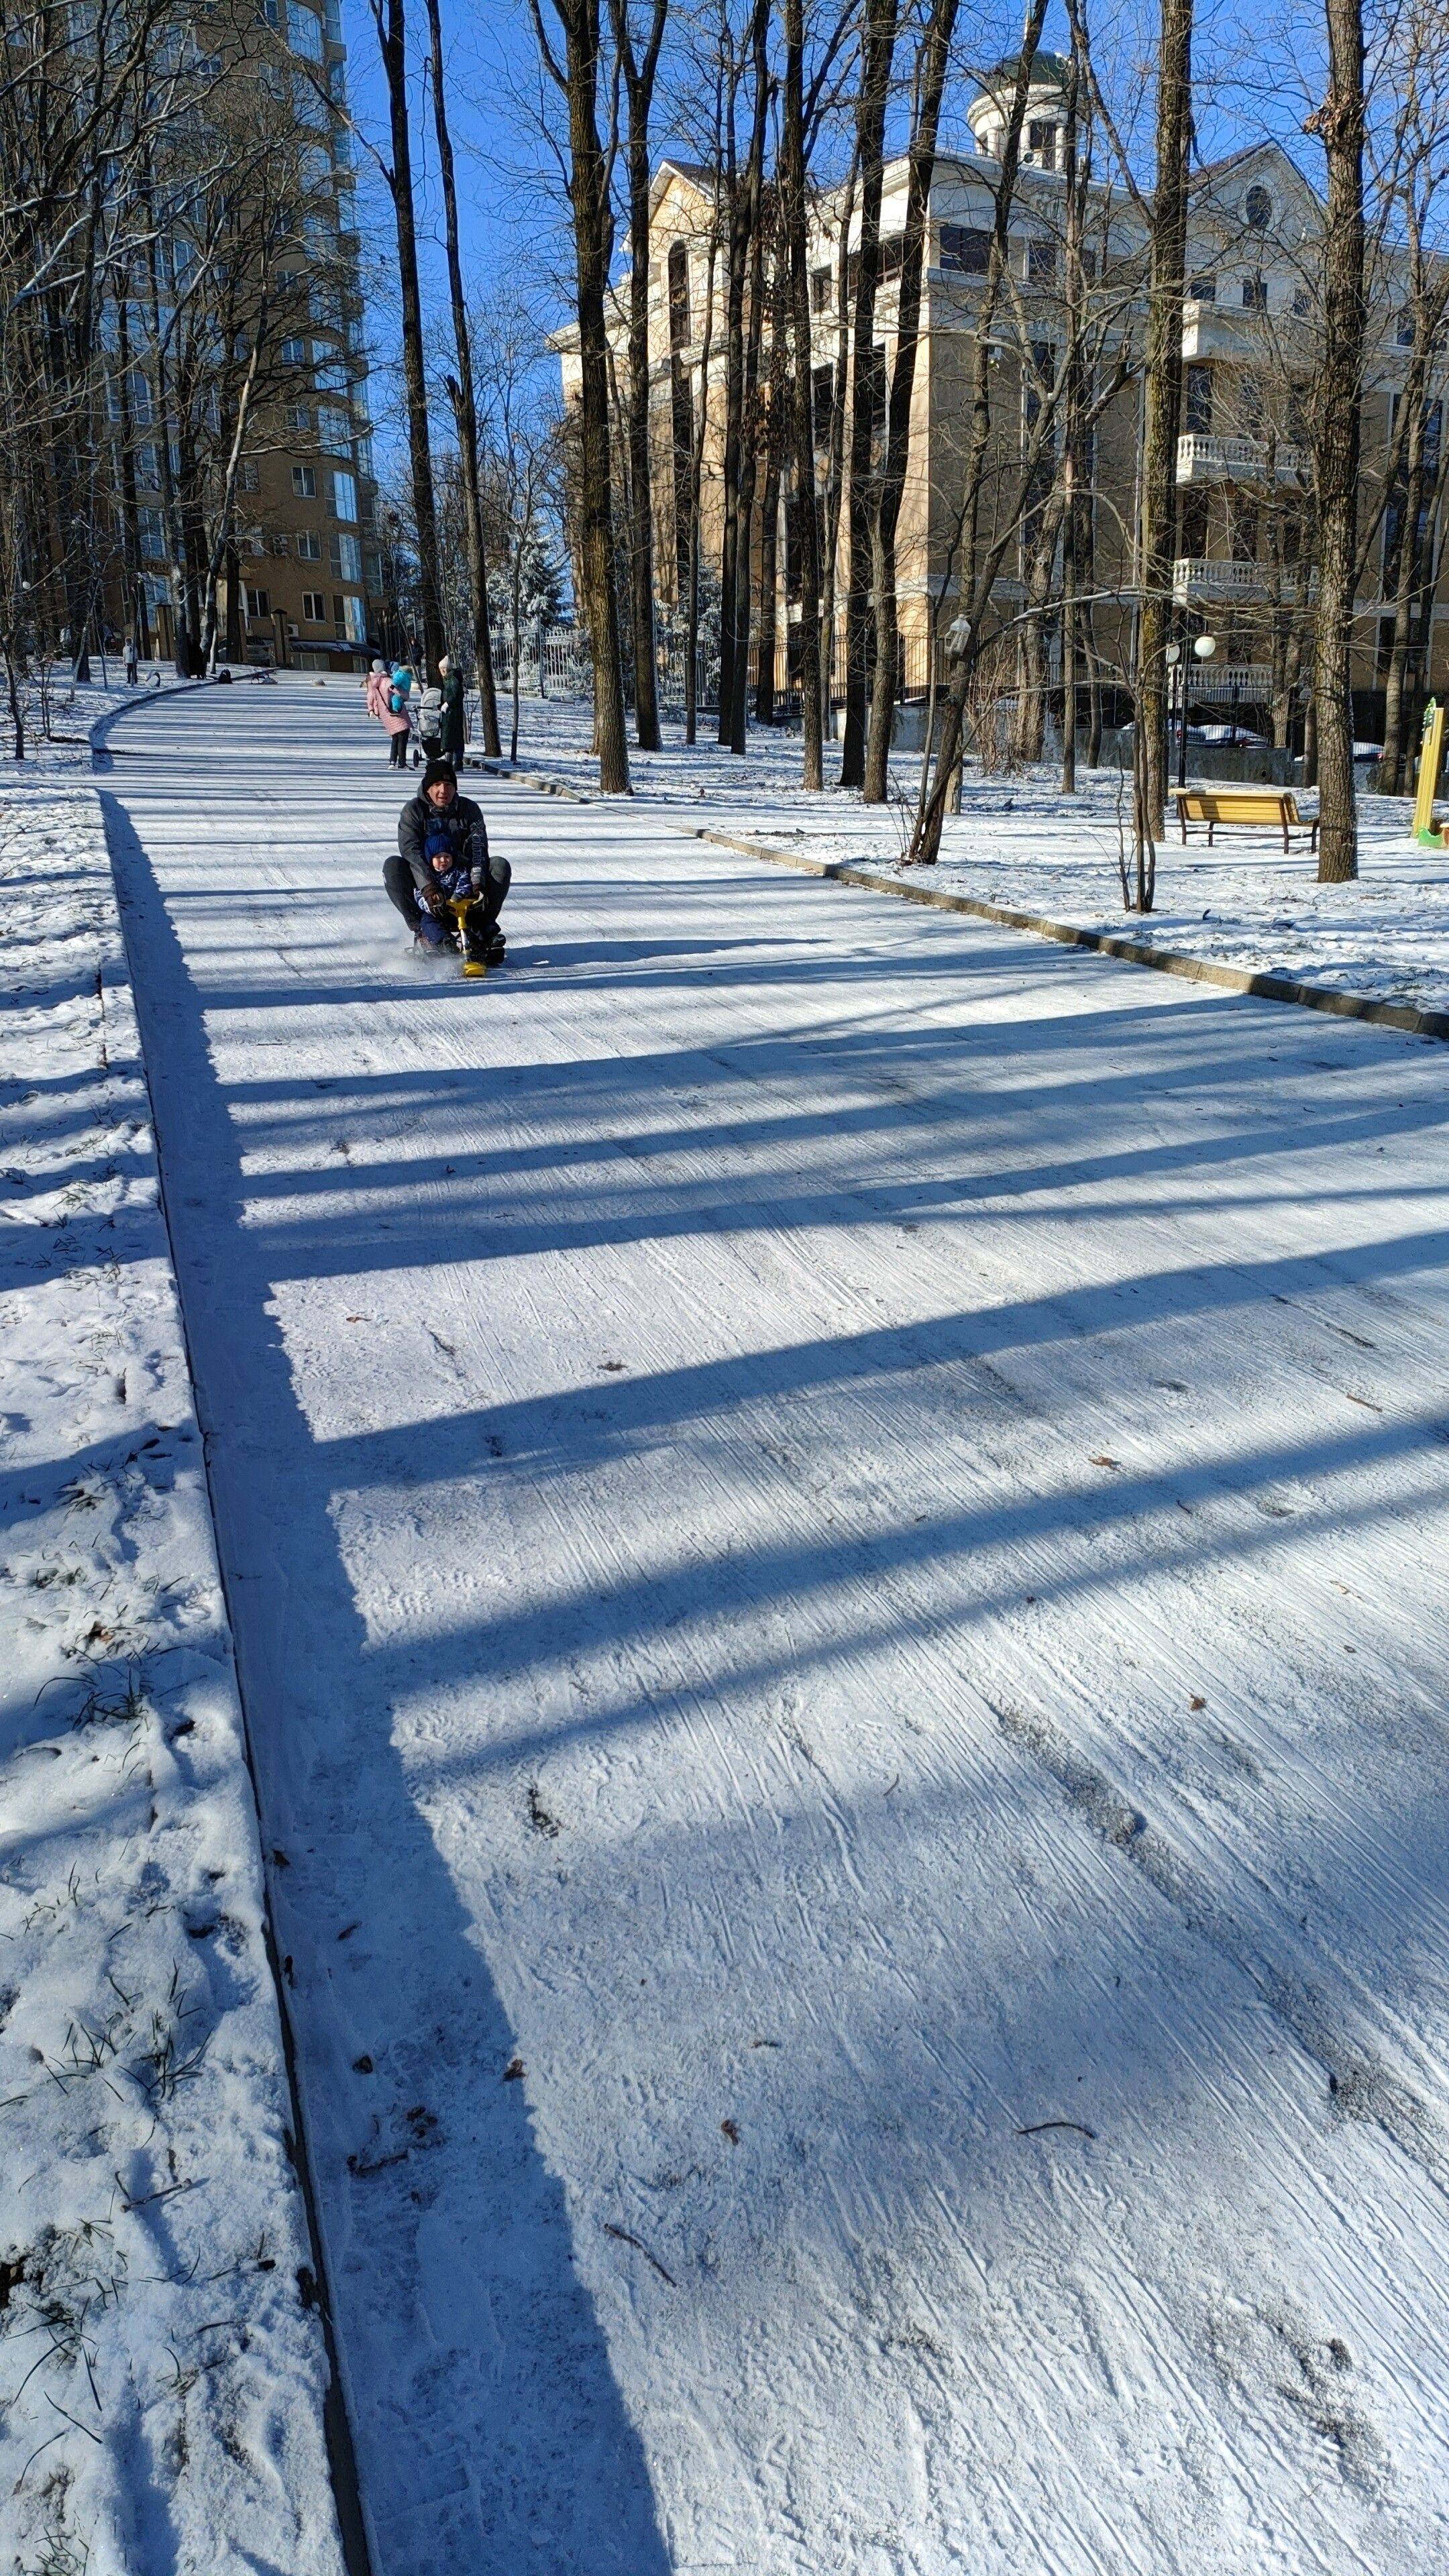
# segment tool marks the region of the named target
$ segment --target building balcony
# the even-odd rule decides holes
[[[1229,702],[1235,699],[1248,704],[1266,704],[1272,693],[1272,667],[1268,664],[1231,664],[1221,666],[1193,661],[1188,679],[1187,694],[1190,706],[1196,708],[1207,702]]]
[[[1266,441],[1240,436],[1220,436],[1191,431],[1178,438],[1176,477],[1178,484],[1262,483],[1269,478],[1269,447]],[[1279,444],[1273,448],[1273,480],[1292,483],[1309,472],[1308,454],[1299,447]]]
[[[1300,575],[1268,564],[1230,559],[1179,558],[1173,566],[1173,596],[1179,604],[1189,601],[1271,601],[1275,596],[1283,603],[1295,602],[1300,594]],[[1307,576],[1310,594],[1315,584],[1312,573]]]

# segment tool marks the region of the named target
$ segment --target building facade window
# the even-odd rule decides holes
[[[306,343],[302,338],[293,336],[286,339],[281,344],[280,355],[282,362],[289,365],[300,365],[305,363],[307,352]]]
[[[1242,305],[1245,310],[1264,312],[1268,310],[1267,279],[1260,273],[1249,273],[1242,278]]]
[[[1052,120],[1031,120],[1028,124],[1027,134],[1028,150],[1038,167],[1047,171],[1055,171],[1057,164],[1058,127]]]
[[[351,472],[338,469],[332,472],[332,513],[338,520],[356,522],[358,516],[356,482]]]
[[[810,283],[811,312],[822,315],[830,310],[833,296],[833,273],[829,265],[820,265],[811,270]]]
[[[1055,283],[1057,262],[1055,241],[1043,238],[1027,241],[1026,279],[1028,283],[1040,286],[1050,286]]]
[[[299,559],[306,561],[319,561],[321,557],[321,542],[319,533],[314,529],[306,529],[296,532],[296,551]]]
[[[267,618],[270,614],[270,599],[268,590],[250,585],[245,585],[246,614],[252,618]]]
[[[355,645],[366,644],[366,623],[363,599],[357,596],[348,596],[344,602],[344,627],[348,641]]]
[[[323,594],[313,591],[305,591],[302,595],[302,615],[305,622],[317,624],[325,623],[325,602]]]
[[[1267,189],[1258,183],[1248,188],[1243,205],[1244,222],[1249,230],[1259,233],[1267,232],[1271,224],[1273,213],[1273,201]]]
[[[965,275],[985,276],[989,268],[992,237],[991,231],[955,224],[942,224],[940,236],[940,264],[942,269]]]
[[[1204,303],[1215,303],[1217,293],[1217,279],[1215,273],[1200,273],[1190,280],[1188,290],[1189,297],[1193,300]]]
[[[287,0],[287,38],[293,51],[308,61],[320,61],[323,53],[323,39],[321,23],[314,11],[299,0]]]
[[[143,558],[152,561],[165,559],[166,547],[162,515],[158,510],[146,508],[138,511],[137,518],[140,549]]]
[[[292,492],[296,498],[316,498],[316,474],[314,466],[301,464],[291,467]]]

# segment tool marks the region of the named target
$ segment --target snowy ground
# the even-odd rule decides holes
[[[1320,887],[1305,832],[1285,857],[1278,834],[1233,829],[1209,852],[1200,826],[1182,847],[1174,821],[1161,853],[1156,909],[1149,917],[1124,917],[1118,872],[1118,773],[1085,773],[1078,797],[1063,798],[1045,769],[1003,779],[967,774],[961,816],[947,823],[941,863],[932,871],[905,871],[911,880],[1083,927],[1123,933],[1200,958],[1440,1011],[1449,1010],[1449,857],[1417,848],[1410,836],[1411,801],[1364,793],[1360,802],[1361,874],[1354,885]],[[853,792],[806,798],[799,787],[799,738],[752,730],[744,761],[705,741],[686,752],[677,725],[663,754],[630,754],[636,797],[827,862],[859,862],[899,872],[918,778],[917,758],[896,764],[892,806],[867,809]],[[519,761],[592,790],[598,765],[589,755],[590,712],[576,703],[529,701],[524,708]],[[827,776],[839,772],[837,748],[827,750]]]
[[[145,1089],[98,801],[74,743],[0,783],[0,1785],[0,2559],[24,2576],[239,2576],[244,2567],[336,2576],[340,2563],[321,2428],[325,2362],[290,2146],[281,2039],[262,1931],[260,1860],[196,1420],[157,1189]],[[66,715],[80,731],[105,707],[99,692]]]
[[[1440,1047],[1170,980],[680,841],[646,805],[576,807],[484,781],[491,828],[516,865],[508,969],[480,987],[410,964],[378,883],[398,796],[349,688],[178,698],[116,728],[107,791],[213,1474],[378,2576],[947,2576],[1437,2576],[1449,2560],[1449,2102],[1445,1091]]]

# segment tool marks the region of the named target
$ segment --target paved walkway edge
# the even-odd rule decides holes
[[[1386,1025],[1426,1039],[1449,1042],[1449,1014],[1321,986],[1267,970],[1246,969],[1212,962],[1121,934],[1100,931],[958,893],[911,883],[857,863],[814,860],[756,839],[680,823],[659,814],[664,829],[846,886],[889,894],[909,902],[969,916],[1189,980],[1345,1017]],[[601,801],[548,774],[531,772],[486,757],[473,763],[488,773],[579,804]]]

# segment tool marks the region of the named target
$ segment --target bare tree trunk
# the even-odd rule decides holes
[[[652,0],[649,30],[642,55],[635,54],[628,0],[610,0],[615,38],[628,98],[627,165],[631,255],[627,432],[632,500],[631,591],[636,737],[640,750],[658,750],[661,744],[655,651],[653,510],[650,459],[649,278],[650,214],[649,121],[669,0]]]
[[[1149,817],[1154,846],[1166,803],[1167,667],[1165,656],[1172,616],[1172,562],[1176,507],[1176,446],[1180,416],[1182,312],[1185,278],[1188,164],[1192,130],[1191,81],[1192,0],[1161,0],[1156,117],[1156,175],[1149,236],[1149,298],[1144,356],[1143,446],[1138,554],[1139,609],[1135,701],[1136,729],[1145,740],[1138,803]]]
[[[446,379],[457,431],[462,479],[472,612],[474,671],[479,690],[483,747],[488,757],[499,758],[500,743],[487,594],[487,567],[482,504],[479,438],[470,333],[462,272],[453,153],[446,107],[440,0],[426,0],[429,27],[431,77],[445,220],[445,242],[457,375]]]
[[[266,326],[265,307],[257,319],[251,352],[238,394],[234,428],[226,463],[221,501],[206,573],[206,611],[201,653],[203,669],[210,672],[217,660],[217,586],[224,558],[230,548],[234,519],[236,489]]]
[[[837,256],[836,297],[837,322],[834,361],[830,371],[832,394],[822,511],[822,729],[830,732],[837,637],[837,569],[845,484],[846,387],[848,380],[851,327],[851,305],[848,287],[850,227],[853,219],[858,161],[853,156],[843,198]]]
[[[580,440],[579,545],[585,612],[593,656],[595,729],[602,793],[630,793],[621,649],[615,584],[610,455],[608,356],[605,309],[612,244],[608,163],[597,126],[597,92],[600,50],[599,0],[552,0],[565,35],[566,69],[561,78],[569,108],[570,172],[580,350]]]
[[[888,767],[900,661],[896,542],[909,453],[927,221],[942,103],[958,0],[934,0],[917,67],[918,115],[912,144],[897,312],[896,354],[891,378],[885,455],[873,523],[873,602],[876,651],[864,765],[863,802],[884,803],[888,788]]]
[[[225,656],[229,663],[240,663],[244,657],[243,630],[241,612],[241,580],[239,556],[234,542],[228,546],[226,561],[227,605],[225,635]]]
[[[958,794],[965,704],[982,641],[980,629],[993,582],[1016,528],[1010,517],[982,555],[979,540],[980,509],[992,427],[990,379],[992,337],[1006,269],[1009,226],[1019,168],[1021,136],[1034,61],[1046,13],[1047,0],[1030,0],[1001,150],[988,269],[975,326],[970,425],[962,488],[960,545],[964,566],[960,646],[941,708],[938,740],[926,746],[908,864],[931,865],[938,859],[942,826],[953,794]],[[1024,504],[1049,417],[1043,406],[1025,462],[1020,494]]]
[[[792,419],[801,573],[799,685],[801,690],[804,788],[817,792],[823,785],[821,702],[821,584],[820,533],[816,486],[808,242],[806,222],[803,99],[803,0],[784,0],[785,58],[781,186],[785,238],[788,249],[794,348]]]
[[[124,560],[126,571],[126,616],[131,628],[133,652],[139,653],[142,597],[140,571],[139,516],[131,401],[131,352],[129,332],[129,279],[123,275],[115,299],[120,427],[120,474]],[[233,585],[228,583],[228,642],[230,647]]]
[[[412,496],[417,546],[423,659],[431,672],[445,648],[440,605],[436,511],[431,455],[408,113],[405,0],[371,0],[388,94],[392,160],[387,176],[394,209],[400,285],[403,369],[407,411]]]
[[[737,509],[738,537],[730,675],[729,744],[734,754],[744,755],[747,745],[747,706],[750,616],[752,593],[752,544],[759,459],[759,374],[765,310],[763,194],[763,167],[770,93],[767,46],[769,19],[768,0],[760,0],[752,22],[754,111],[746,186],[750,228],[749,307],[744,359],[741,449]]]
[[[1313,122],[1322,138],[1328,169],[1327,213],[1323,252],[1324,344],[1316,429],[1319,581],[1314,679],[1320,812],[1318,877],[1321,882],[1346,882],[1357,876],[1357,837],[1352,750],[1351,670],[1360,453],[1360,411],[1366,320],[1363,173],[1365,118],[1362,0],[1324,0],[1329,54],[1329,91]]]
[[[717,237],[712,229],[707,267],[705,316],[701,347],[699,414],[692,428],[688,523],[689,545],[687,597],[685,698],[687,747],[694,747],[697,737],[698,707],[698,651],[700,611],[701,533],[703,461],[708,423],[709,370],[713,346]]]
[[[751,133],[743,176],[735,159],[733,101],[727,130],[729,220],[726,303],[726,418],[723,497],[724,519],[721,577],[721,667],[717,732],[721,746],[743,751],[742,720],[750,586],[750,541],[754,470],[751,363],[757,372],[761,316],[759,310],[759,227],[764,145],[769,99],[766,52],[770,0],[755,0],[745,41],[751,60],[753,83]]]
[[[1394,601],[1394,627],[1386,677],[1384,746],[1379,781],[1382,792],[1397,793],[1407,788],[1414,741],[1418,667],[1436,585],[1426,574],[1433,541],[1428,535],[1437,518],[1448,452],[1441,427],[1438,439],[1438,472],[1430,473],[1428,407],[1430,353],[1443,320],[1440,298],[1425,299],[1422,278],[1416,275],[1414,305],[1415,341],[1400,400],[1407,408],[1407,436],[1399,494],[1399,520],[1384,589]]]
[[[788,354],[786,338],[787,310],[787,275],[785,251],[778,243],[772,273],[772,327],[766,422],[766,463],[762,498],[755,710],[757,724],[774,724],[778,613],[778,542]]]
[[[861,185],[861,209],[852,333],[851,423],[848,511],[849,557],[846,615],[846,706],[840,782],[844,787],[862,787],[865,776],[872,540],[872,477],[879,380],[875,356],[875,309],[879,272],[879,234],[886,114],[897,24],[897,0],[865,0],[861,78],[856,123]]]
[[[1067,340],[1061,475],[1063,494],[1063,598],[1061,622],[1062,755],[1061,784],[1063,794],[1077,793],[1077,738],[1078,594],[1081,583],[1081,492],[1079,482],[1083,384],[1082,373],[1084,179],[1080,153],[1081,27],[1074,0],[1069,12],[1071,41],[1064,95],[1063,145],[1065,316]]]

